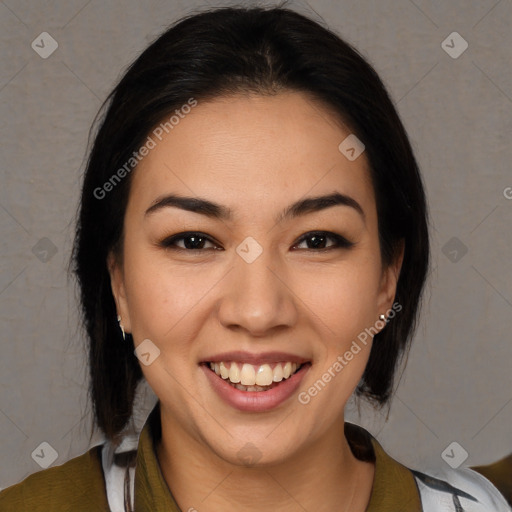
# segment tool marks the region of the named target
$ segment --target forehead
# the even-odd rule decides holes
[[[339,149],[339,144],[350,135],[350,131],[339,118],[318,102],[299,92],[287,92],[269,96],[250,94],[229,96],[198,103],[189,113],[173,118],[173,124],[150,133],[155,145],[139,164],[134,173],[129,202],[138,207],[147,207],[158,196],[168,192],[176,192],[210,198],[232,207],[234,211],[250,215],[276,203],[291,202],[304,195],[339,192],[357,197],[358,202],[366,203],[366,209],[372,209],[374,200],[368,164],[364,154],[351,162]]]

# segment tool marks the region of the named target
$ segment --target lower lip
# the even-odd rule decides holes
[[[267,391],[242,391],[234,387],[211,370],[204,364],[200,365],[207,378],[215,391],[227,404],[241,411],[248,412],[262,412],[270,410],[276,407],[292,396],[300,384],[311,365],[305,364],[293,375]]]

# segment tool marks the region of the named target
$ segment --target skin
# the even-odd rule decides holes
[[[375,466],[355,459],[343,434],[344,407],[364,372],[372,340],[306,405],[299,404],[296,394],[309,388],[348,350],[358,334],[374,324],[392,306],[403,254],[390,267],[383,268],[378,240],[376,204],[365,154],[350,162],[337,147],[351,132],[321,105],[299,92],[282,92],[274,96],[238,95],[201,102],[143,159],[134,173],[124,224],[123,259],[109,257],[112,287],[124,329],[132,334],[136,346],[148,338],[160,349],[160,356],[142,371],[161,402],[162,438],[156,449],[164,477],[181,510],[236,511],[366,510],[371,491]],[[224,403],[211,387],[199,364],[206,356],[232,350],[253,352],[281,351],[305,357],[312,363],[297,392],[274,410],[261,413],[241,412]],[[145,216],[146,210],[163,195],[170,193],[201,197],[229,207],[234,214],[231,220],[212,219],[196,213],[168,206]],[[329,194],[335,191],[351,196],[362,206],[364,218],[350,206],[336,206],[277,223],[273,219],[290,204],[307,196]],[[338,233],[355,244],[352,248],[316,249],[309,239],[299,242],[303,235],[313,230]],[[160,241],[184,231],[198,231],[212,238],[199,250],[184,249],[184,239],[175,243],[183,250],[161,247]],[[236,253],[237,246],[250,235],[262,246],[263,253],[250,265]],[[249,442],[258,448],[260,458],[254,466],[246,466],[236,454]],[[328,237],[323,248],[335,245]]]

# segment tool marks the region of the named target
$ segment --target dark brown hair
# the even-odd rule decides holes
[[[377,405],[387,403],[391,394],[397,365],[408,347],[414,330],[429,263],[429,242],[426,200],[419,170],[404,128],[382,82],[374,70],[356,50],[331,31],[305,16],[281,7],[267,8],[222,8],[191,15],[174,24],[143,52],[129,68],[104,104],[85,172],[72,261],[80,288],[83,318],[89,341],[90,389],[96,422],[108,438],[114,439],[131,417],[135,389],[142,373],[131,343],[124,342],[118,325],[107,265],[109,251],[121,252],[124,216],[130,191],[130,173],[105,194],[97,192],[129,159],[144,142],[153,128],[193,97],[198,101],[232,93],[250,91],[262,94],[274,94],[282,90],[301,91],[318,100],[348,126],[365,145],[375,192],[379,227],[379,236],[383,265],[391,264],[401,241],[405,243],[405,253],[395,299],[403,308],[375,339],[367,366],[357,390],[358,395],[367,397]]]

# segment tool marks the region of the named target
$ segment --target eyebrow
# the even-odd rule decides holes
[[[156,199],[154,203],[145,211],[145,217],[165,208],[172,207],[178,208],[206,216],[210,218],[228,221],[232,219],[233,213],[230,208],[202,198],[196,197],[190,197],[174,194],[170,194]],[[286,207],[276,218],[274,222],[279,223],[285,220],[291,219],[311,213],[321,211],[334,206],[347,206],[357,211],[364,221],[366,220],[364,211],[360,205],[356,200],[349,196],[338,192],[320,196],[304,198]]]

